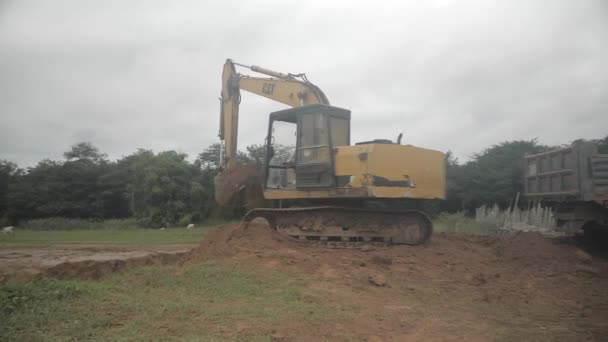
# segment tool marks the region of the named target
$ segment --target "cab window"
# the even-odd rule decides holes
[[[323,114],[320,113],[316,114],[312,114],[302,115],[300,119],[300,142],[298,150],[298,162],[304,164],[325,162],[329,161],[329,142],[327,122],[327,117]]]

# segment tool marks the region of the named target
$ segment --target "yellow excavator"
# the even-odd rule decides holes
[[[275,230],[300,240],[321,243],[333,246],[356,246],[362,244],[422,244],[432,236],[432,223],[427,214],[415,204],[425,201],[445,199],[445,155],[438,151],[401,144],[401,134],[396,141],[381,139],[351,145],[350,124],[351,114],[349,110],[332,106],[321,89],[309,81],[305,74],[282,73],[256,66],[240,64],[228,59],[224,65],[222,79],[220,126],[219,136],[222,143],[219,172],[215,179],[216,200],[220,205],[228,203],[235,195],[246,193],[250,204],[258,204],[244,216],[244,223],[259,217],[265,218]],[[255,166],[236,163],[240,91],[244,90],[287,105],[293,108],[270,113],[265,142],[265,158],[262,172]],[[253,77],[237,73],[237,66],[271,77]],[[256,192],[263,194],[263,200],[255,202],[251,199]]]

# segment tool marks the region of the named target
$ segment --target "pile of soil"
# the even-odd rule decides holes
[[[219,226],[210,232],[197,248],[193,249],[185,258],[184,262],[197,262],[208,259],[225,258],[237,262],[269,260],[276,268],[306,270],[318,270],[320,266],[332,266],[337,268],[342,276],[349,273],[360,274],[353,271],[366,265],[391,265],[408,264],[412,275],[419,274],[433,279],[435,271],[441,273],[440,278],[452,277],[456,280],[470,272],[484,273],[503,272],[506,277],[512,278],[530,272],[536,275],[553,275],[553,271],[559,270],[563,275],[580,273],[582,265],[591,265],[595,259],[592,273],[600,277],[606,274],[606,262],[602,259],[596,259],[579,248],[571,238],[549,238],[535,232],[520,232],[513,235],[501,236],[479,236],[456,233],[440,233],[434,235],[431,242],[421,246],[393,246],[385,247],[371,246],[356,248],[327,248],[290,238],[274,231],[262,220],[256,220],[247,225],[235,224],[227,224]],[[395,267],[379,267],[387,271]],[[445,273],[446,266],[451,272]]]
[[[267,250],[285,249],[285,248],[301,246],[298,241],[283,235],[271,229],[265,220],[257,219],[246,225],[238,224],[225,224],[217,227],[208,233],[198,247],[193,249],[185,260],[190,261],[197,261],[203,259],[222,257],[231,257],[241,253],[250,253],[257,254],[262,251]]]
[[[356,336],[378,337],[383,340],[404,336],[443,340],[447,336],[460,336],[468,340],[485,340],[498,338],[490,332],[498,328],[486,329],[488,324],[501,326],[501,329],[520,329],[522,338],[577,340],[583,339],[600,340],[608,334],[608,261],[594,257],[579,248],[572,238],[549,238],[535,232],[522,232],[507,236],[477,236],[454,233],[436,233],[429,243],[421,246],[368,247],[353,249],[331,249],[308,244],[276,233],[263,220],[252,222],[246,226],[237,224],[222,225],[208,234],[204,241],[186,257],[185,262],[190,263],[219,258],[238,264],[259,266],[288,272],[296,277],[315,280],[314,287],[327,292],[327,301],[365,307],[371,313],[383,318],[381,322],[363,317],[351,321],[343,328]],[[436,322],[430,327],[426,319],[437,319],[437,309],[452,318]],[[340,335],[332,325],[322,337],[330,338]],[[535,328],[541,329],[538,336],[530,335]],[[282,335],[291,336],[295,331],[281,331]],[[411,331],[427,331],[421,335],[413,335]],[[396,316],[385,316],[395,310]],[[513,337],[513,330],[509,330],[509,338]]]

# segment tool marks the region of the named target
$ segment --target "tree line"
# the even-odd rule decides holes
[[[151,150],[141,149],[125,157],[112,162],[91,143],[84,142],[72,146],[64,155],[64,160],[43,160],[33,167],[22,169],[12,162],[0,159],[0,220],[7,224],[14,224],[20,220],[53,217],[76,218],[98,220],[134,217],[140,226],[157,228],[165,226],[186,225],[192,222],[199,222],[210,215],[214,209],[213,188],[213,178],[218,170],[220,145],[212,145],[199,154],[192,163],[186,154],[173,151],[155,153]],[[259,162],[259,152],[264,150],[261,145],[247,146],[247,152],[240,152],[238,158],[242,163]]]
[[[154,152],[143,148],[113,162],[92,143],[84,142],[75,145],[65,152],[62,160],[42,160],[35,166],[23,169],[14,163],[0,159],[0,224],[15,224],[20,220],[51,217],[60,217],[99,220],[134,217],[140,226],[156,228],[164,226],[186,225],[190,223],[202,221],[212,215],[234,215],[231,211],[223,211],[214,204],[213,179],[219,168],[220,144],[214,144],[202,151],[192,162],[186,154],[174,151]],[[483,204],[497,204],[502,207],[507,207],[518,192],[523,192],[523,166],[522,157],[527,153],[536,153],[551,148],[534,140],[517,140],[496,144],[472,156],[468,162],[461,163],[448,151],[447,156],[447,199],[439,204],[443,211],[469,211]],[[264,147],[260,145],[251,145],[237,155],[241,163],[255,163],[261,166],[264,159]],[[599,142],[608,146],[608,136]]]

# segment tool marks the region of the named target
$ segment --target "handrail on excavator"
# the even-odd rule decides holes
[[[294,79],[294,75],[293,77],[292,74],[286,74],[268,69],[264,68],[254,65],[247,65],[239,63],[232,61],[233,64],[238,66],[243,67],[258,73],[265,74],[269,76],[274,77],[281,79]]]

